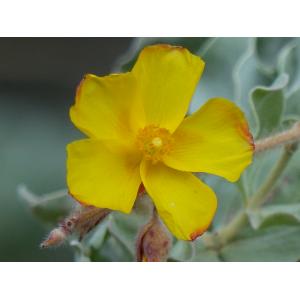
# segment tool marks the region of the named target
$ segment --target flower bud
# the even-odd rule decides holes
[[[172,245],[172,237],[161,222],[156,214],[155,214],[148,224],[144,225],[144,226],[138,236],[137,241],[136,249],[137,261],[142,262],[140,261],[147,262],[161,262],[167,260],[169,251]]]
[[[68,234],[62,227],[58,227],[54,229],[53,229],[48,236],[45,241],[42,242],[40,246],[42,248],[47,248],[53,246],[57,246],[63,243],[66,238]]]
[[[57,246],[61,244],[65,241],[68,236],[75,232],[79,235],[79,240],[80,240],[104,219],[111,211],[107,209],[98,208],[90,206],[80,206],[80,208],[78,209],[60,223],[58,227],[52,230],[49,235],[45,241],[40,244],[41,248],[47,248],[53,246]]]

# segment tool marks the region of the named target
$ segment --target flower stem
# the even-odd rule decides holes
[[[253,197],[249,199],[248,204],[248,208],[251,209],[256,209],[260,207],[265,201],[270,191],[274,186],[281,175],[285,169],[292,156],[292,155],[297,148],[297,144],[289,144],[285,146],[283,151],[279,159],[276,164],[271,171],[265,182],[262,185],[257,192]]]
[[[247,215],[245,210],[241,210],[243,211],[238,212],[231,221],[228,225],[222,228],[217,232],[217,236],[219,240],[219,245],[223,246],[233,239],[243,226],[247,224],[248,220]]]

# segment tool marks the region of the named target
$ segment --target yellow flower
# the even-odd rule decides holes
[[[153,45],[143,49],[131,72],[100,77],[87,74],[80,84],[77,91],[75,105],[71,107],[70,114],[72,122],[90,138],[70,143],[67,148],[68,155],[67,164],[67,184],[70,192],[80,203],[129,213],[133,207],[140,185],[143,184],[147,192],[153,200],[159,214],[168,228],[178,239],[193,240],[204,232],[210,224],[216,211],[217,203],[216,197],[212,189],[197,178],[190,172],[205,172],[221,176],[232,182],[238,180],[242,171],[251,163],[253,154],[253,141],[244,115],[237,106],[228,100],[221,98],[215,98],[210,100],[191,116],[185,117],[193,94],[204,68],[204,62],[197,56],[193,55],[185,48],[166,45]]]

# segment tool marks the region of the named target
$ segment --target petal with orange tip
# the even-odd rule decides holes
[[[173,135],[174,141],[172,151],[164,158],[164,162],[169,166],[178,170],[184,171],[209,173],[221,176],[232,182],[238,180],[242,172],[252,161],[254,149],[253,139],[248,127],[247,122],[243,113],[235,104],[228,100],[220,98],[216,98],[210,100],[196,112],[184,120]]]
[[[147,192],[153,200],[158,212],[158,213],[168,228],[178,239],[185,240],[193,240],[206,231],[213,219],[217,205],[217,200],[215,194],[210,187],[203,183],[192,174],[175,170],[166,166],[161,163],[153,164],[151,162],[144,160],[141,165],[141,174],[142,180]]]
[[[135,110],[136,92],[136,81],[134,76],[130,73],[114,74],[107,76],[100,77],[90,74],[86,75],[80,84],[77,90],[75,103],[70,110],[70,116],[73,123],[83,132],[88,136],[92,138],[103,139],[114,139],[119,141],[125,143],[136,134],[138,123],[134,118],[138,115]]]

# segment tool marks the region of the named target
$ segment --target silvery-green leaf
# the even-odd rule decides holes
[[[105,239],[105,237],[107,233],[109,220],[107,219],[106,219],[101,222],[96,227],[90,234],[86,241],[84,241],[87,246],[96,249],[100,249]]]
[[[288,95],[292,94],[293,93],[300,88],[300,38],[295,38],[297,39],[294,39],[283,48],[280,54],[278,61],[278,66],[277,68],[279,73],[285,73],[289,75],[289,83],[287,88],[288,90]]]
[[[261,86],[254,88],[251,92],[251,101],[253,106],[253,110],[256,122],[256,126],[257,130],[255,134],[255,138],[260,138],[264,136],[269,135],[277,129],[278,129],[281,123],[284,106],[284,94],[283,89],[287,86],[288,80],[288,76],[285,74],[281,74],[273,83],[271,86],[267,87]]]
[[[115,236],[107,235],[100,249],[93,249],[92,247],[90,257],[92,261],[103,261],[120,262],[124,261],[126,262],[133,261],[133,256],[128,250],[126,246],[118,239]]]
[[[285,107],[284,118],[285,120],[300,121],[300,88],[296,90],[291,94],[289,96],[286,100]]]
[[[132,218],[132,214],[128,215],[120,213],[115,212],[114,214],[109,216],[110,220],[109,221],[109,230],[110,234],[114,236],[119,240],[120,240],[122,244],[126,246],[126,248],[130,251],[133,256],[135,252],[135,242],[139,229],[140,222],[138,222],[136,218]]]
[[[194,251],[192,242],[188,241],[184,241],[178,240],[174,245],[171,250],[170,253],[169,258],[177,261],[190,261],[193,257]]]
[[[260,38],[256,38],[256,54],[258,58],[259,64],[259,66],[262,70],[264,72],[271,75],[275,74],[278,61],[278,58],[282,49],[293,40],[293,38],[279,37],[258,37]]]
[[[153,209],[149,210],[149,207],[145,207],[146,204],[142,201],[139,201],[138,206],[129,214],[125,214],[117,212],[110,214],[108,218],[109,220],[108,229],[109,233],[121,242],[128,250],[132,255],[135,255],[136,241],[138,234],[142,228],[148,221],[150,218],[152,210]],[[148,201],[148,198],[143,199]]]
[[[252,211],[248,213],[249,219],[253,228],[256,229],[263,227],[278,225],[283,224],[300,224],[300,201],[296,204],[285,204],[267,205],[263,207],[256,211]]]
[[[286,261],[298,261],[300,257],[300,226],[286,226],[282,225],[280,226],[274,226],[259,230],[254,230],[246,236],[233,241],[222,249],[221,254],[224,260],[229,261],[271,261],[275,262]]]
[[[52,192],[47,194],[39,195],[34,193],[23,184],[18,186],[17,191],[19,196],[26,204],[32,211],[36,217],[45,222],[54,225],[69,214],[71,210],[74,206],[74,200],[68,195],[66,190],[61,190]]]
[[[186,261],[211,262],[220,261],[216,251],[211,249],[207,249],[204,245],[200,236],[196,241],[190,242],[192,241],[180,241],[178,240],[173,247],[170,252],[170,260],[182,261]]]
[[[90,259],[91,254],[90,249],[83,244],[77,240],[71,240],[69,244],[73,248],[75,253],[74,258],[75,261],[82,262],[87,262],[91,261],[91,257]]]
[[[265,74],[262,74],[257,65],[257,57],[255,54],[255,39],[250,37],[247,41],[247,47],[241,56],[236,58],[236,62],[233,70],[234,88],[234,98],[246,115],[248,121],[250,125],[251,131],[255,130],[255,123],[250,103],[250,91],[255,87],[259,85],[263,86],[271,84],[270,78],[265,76]]]
[[[273,204],[296,204],[300,203],[300,191],[299,187],[300,177],[300,168],[297,166],[300,166],[300,151],[299,149],[295,152],[294,152],[284,172],[281,177],[280,181],[273,190],[270,196],[270,200],[271,200]]]
[[[215,262],[220,261],[220,259],[216,251],[211,249],[207,249],[204,245],[202,241],[202,238],[200,237],[194,242],[195,244],[195,253],[192,258],[192,261],[199,262]]]
[[[252,196],[266,179],[272,169],[277,161],[281,153],[281,149],[276,149],[271,151],[262,153],[255,155],[252,163],[244,172],[242,176],[243,180],[244,187],[247,191],[248,197]]]

